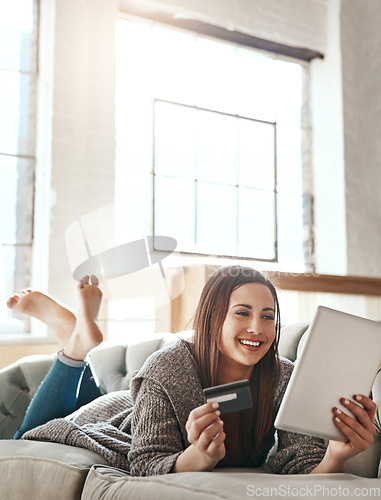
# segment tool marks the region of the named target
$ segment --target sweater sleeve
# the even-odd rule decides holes
[[[278,447],[277,452],[268,458],[268,465],[273,473],[280,474],[309,474],[322,460],[326,450],[326,444],[324,439],[316,438],[301,434],[285,431],[277,430]]]
[[[143,378],[135,403],[134,412],[132,420],[132,444],[128,457],[130,465],[130,473],[134,476],[145,476],[166,474],[170,472],[177,458],[186,448],[173,407],[166,393],[160,385],[150,378]]]

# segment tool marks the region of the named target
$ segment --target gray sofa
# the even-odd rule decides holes
[[[346,474],[335,474],[278,476],[269,473],[265,465],[259,469],[223,469],[218,471],[199,473],[194,472],[151,477],[132,477],[124,472],[109,466],[101,456],[88,450],[54,443],[31,441],[15,441],[11,439],[21,422],[29,402],[52,363],[55,357],[42,355],[26,357],[0,371],[0,458],[1,498],[14,499],[81,499],[85,500],[130,498],[135,499],[214,499],[218,498],[233,499],[254,496],[268,496],[272,487],[272,495],[278,495],[284,498],[304,498],[309,495],[318,498],[337,496],[339,490],[345,488],[345,496],[358,496],[359,491],[369,491],[368,496],[381,496],[381,467],[381,371],[377,376],[372,392],[378,407],[376,422],[378,433],[372,446],[364,453],[351,460]],[[158,334],[138,343],[126,345],[111,345],[106,343],[91,352],[91,359],[102,388],[106,392],[128,389],[132,372],[141,367],[144,361],[151,353],[176,341],[179,335],[190,337],[190,331],[182,334]],[[293,361],[297,358],[300,341],[309,324],[300,323],[283,327],[280,345],[280,354]]]

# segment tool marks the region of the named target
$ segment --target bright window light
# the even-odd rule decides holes
[[[36,91],[37,67],[38,14],[38,0],[0,0],[0,176],[0,212],[1,256],[0,281],[0,300],[4,306],[4,295],[8,296],[30,284],[33,235],[33,206],[34,194]],[[0,333],[22,333],[29,330],[29,322],[16,313],[3,312],[0,324]]]
[[[266,261],[283,270],[306,271],[313,267],[312,243],[312,195],[304,180],[309,178],[310,162],[308,142],[310,135],[308,111],[308,65],[232,43],[134,18],[121,18],[117,28],[117,99],[116,204],[120,231],[131,240],[144,233],[172,236],[178,241],[177,250],[185,254],[210,255]],[[133,221],[126,221],[126,213],[134,214]]]

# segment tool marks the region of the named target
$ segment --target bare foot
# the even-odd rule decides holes
[[[54,298],[37,291],[32,291],[31,289],[21,290],[21,294],[15,294],[9,298],[7,305],[10,309],[36,318],[45,323],[53,332],[56,336],[61,347],[66,346],[74,329],[76,321],[76,317],[73,311],[68,308]]]
[[[87,276],[80,281],[78,286],[79,298],[79,310],[75,327],[72,335],[65,349],[65,355],[76,360],[83,360],[91,349],[100,344],[103,340],[103,336],[95,321],[97,317],[102,297],[102,293],[98,286],[98,279],[94,276],[91,277],[91,285]]]

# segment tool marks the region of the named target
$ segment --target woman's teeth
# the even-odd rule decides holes
[[[241,343],[245,345],[249,345],[254,347],[258,347],[260,344],[260,342],[256,342],[247,340],[240,340],[240,344]]]

